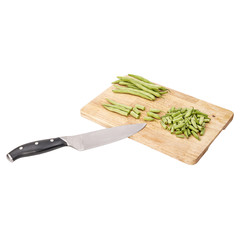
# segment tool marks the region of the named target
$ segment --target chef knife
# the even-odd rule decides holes
[[[73,136],[60,137],[42,140],[31,142],[20,146],[16,148],[7,154],[7,159],[12,162],[19,158],[36,155],[57,149],[65,146],[69,146],[74,148],[77,150],[81,151],[89,149],[107,144],[123,139],[132,135],[136,133],[145,127],[146,123],[141,123],[139,124],[134,124],[118,126],[119,127],[108,128],[101,130],[91,132]]]

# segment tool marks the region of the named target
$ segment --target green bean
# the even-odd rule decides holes
[[[188,139],[188,137],[187,128],[186,130],[185,128],[183,132],[184,134]]]
[[[203,123],[204,117],[205,116],[201,115],[199,121],[199,125],[202,125]]]
[[[145,116],[143,119],[143,120],[148,121],[154,121],[155,119],[154,118]]]
[[[174,132],[174,126],[172,124],[171,130],[171,134],[175,133]]]
[[[158,93],[162,94],[160,95],[168,93],[168,91],[166,89],[165,91],[161,91]]]
[[[140,115],[140,111],[135,107],[134,106],[133,110],[136,114]]]
[[[151,83],[152,82],[138,75],[130,74],[127,75],[129,76],[142,81],[147,83]]]
[[[176,123],[184,119],[181,117],[179,118],[173,119],[173,123]]]
[[[117,78],[123,81],[127,81],[132,83],[135,84],[137,83],[142,85],[152,90],[158,91],[158,87],[154,84],[144,82],[140,80],[135,79],[130,77],[122,77],[118,76]]]
[[[167,116],[166,119],[169,125],[170,124],[172,123],[172,119],[171,121],[170,117]]]
[[[160,122],[163,128],[166,129],[167,127],[167,125],[161,120]]]
[[[155,100],[155,97],[152,95],[141,90],[126,88],[119,88],[111,90],[115,93],[129,94],[134,95],[150,100]]]
[[[112,84],[117,84],[122,81],[118,79],[118,80],[113,81]]]
[[[175,107],[172,107],[169,111],[170,113],[175,111]]]
[[[210,119],[205,119],[203,120],[205,123],[208,122],[206,123],[210,122]]]
[[[104,106],[103,107],[108,110],[122,115],[127,116],[128,116],[128,113],[125,111],[120,110],[116,108]]]
[[[199,130],[195,128],[191,125],[187,126],[193,131],[197,133],[199,132]]]
[[[182,112],[178,111],[172,114],[173,119],[174,118],[178,116],[179,115],[181,115],[181,113]]]
[[[188,109],[186,114],[185,117],[185,118],[189,117],[192,113],[192,108],[190,109]]]
[[[181,138],[185,138],[184,135],[176,135],[176,137]]]
[[[147,112],[147,115],[150,117],[152,117],[156,119],[160,119],[160,116],[159,115],[152,112]]]
[[[130,115],[137,119],[141,118],[140,117],[140,114],[136,114],[133,110],[132,112],[131,110]]]
[[[128,105],[121,104],[113,100],[106,98],[107,101],[112,104],[115,105],[121,106],[127,109],[132,110],[132,107],[130,106],[126,106]]]
[[[183,131],[179,130],[174,133],[177,135],[179,135],[183,133],[181,132]]]
[[[167,117],[162,117],[162,121],[166,124],[168,123],[167,119],[165,118]]]
[[[141,84],[137,83],[134,83],[135,86],[137,86],[137,88],[149,93],[157,97],[161,97],[161,94],[158,92],[152,90],[146,87]]]
[[[200,133],[201,136],[203,136],[205,132],[205,128],[203,128]]]
[[[129,87],[127,88],[140,89],[135,85],[133,84],[128,82],[121,81],[117,84],[121,85]]]
[[[105,107],[109,107],[114,108],[127,112],[129,114],[131,110],[124,107],[118,105],[106,104],[101,104]]]
[[[160,113],[161,111],[161,110],[153,108],[149,108],[151,109],[148,111],[155,113]]]
[[[135,107],[140,110],[144,111],[145,110],[145,106],[144,106],[137,104],[136,103]]]
[[[185,113],[187,110],[187,108],[182,108],[181,113]]]
[[[199,115],[202,115],[206,117],[208,117],[208,115],[199,111],[200,110],[196,110],[193,112]]]
[[[183,127],[185,124],[183,121],[181,124],[180,122],[177,126],[176,124],[174,128],[176,129],[179,129]]]
[[[191,134],[191,132],[189,128],[187,128],[187,133],[189,137]]]
[[[197,139],[200,140],[200,139],[197,133],[194,132],[196,131],[191,131],[192,135]]]
[[[193,126],[193,127],[197,129],[197,125],[195,121],[194,117],[191,118],[191,122]]]

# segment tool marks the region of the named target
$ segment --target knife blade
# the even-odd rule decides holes
[[[111,143],[129,137],[143,129],[146,125],[146,123],[140,123],[138,124],[123,125],[117,127],[109,128],[77,135],[71,136],[67,136],[40,140],[28,143],[20,146],[16,148],[7,154],[7,158],[10,162],[14,162],[16,159],[29,156],[40,154],[57,149],[62,147],[69,146],[77,150],[81,151],[93,148]]]

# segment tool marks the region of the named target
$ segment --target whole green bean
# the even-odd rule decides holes
[[[157,97],[161,97],[161,94],[158,92],[152,90],[148,88],[143,85],[138,83],[134,83],[135,86],[136,84],[137,88],[138,88],[153,95]]]
[[[124,111],[128,113],[130,113],[131,110],[121,106],[117,105],[107,104],[103,104],[103,106],[108,107],[110,107],[118,109]]]
[[[126,86],[130,88],[136,89],[140,89],[135,85],[134,84],[127,82],[121,81],[117,84],[121,85]]]
[[[140,115],[135,113],[134,111],[131,111],[130,114],[131,115],[135,118],[138,119],[140,118]]]
[[[159,115],[152,112],[147,112],[147,115],[150,117],[157,118],[155,119],[160,119],[160,116]]]
[[[153,108],[149,108],[151,109],[148,111],[155,113],[160,113],[161,111],[161,110]]]
[[[125,111],[123,111],[119,109],[111,107],[103,106],[104,108],[108,110],[122,115],[127,116],[128,116],[128,113]]]
[[[204,120],[204,116],[202,115],[201,114],[199,121],[199,125],[202,125]]]
[[[128,74],[128,76],[129,76],[142,81],[147,83],[151,83],[151,81],[150,81],[145,78],[141,77],[142,76],[132,74]]]
[[[143,119],[143,120],[148,121],[154,121],[155,119],[151,117],[145,116]]]
[[[107,101],[112,104],[115,105],[121,106],[127,109],[132,110],[132,107],[130,106],[124,105],[126,104],[121,104],[115,101],[108,98],[106,98]]]
[[[152,90],[158,91],[158,87],[154,84],[144,82],[140,80],[129,77],[124,77],[118,76],[117,78],[123,81],[127,81],[132,83],[135,84],[137,83],[142,85]]]
[[[137,104],[136,103],[135,107],[140,110],[144,111],[145,110],[145,106]]]
[[[155,97],[154,96],[147,93],[143,91],[135,89],[126,88],[122,88],[120,89],[119,88],[111,90],[115,93],[129,94],[134,95],[150,100],[155,100]]]

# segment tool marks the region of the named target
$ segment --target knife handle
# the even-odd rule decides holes
[[[7,154],[7,156],[8,160],[12,162],[19,158],[40,154],[57,149],[62,147],[67,146],[67,144],[63,139],[59,138],[50,138],[52,139],[48,139],[31,142],[20,146],[16,148]]]

